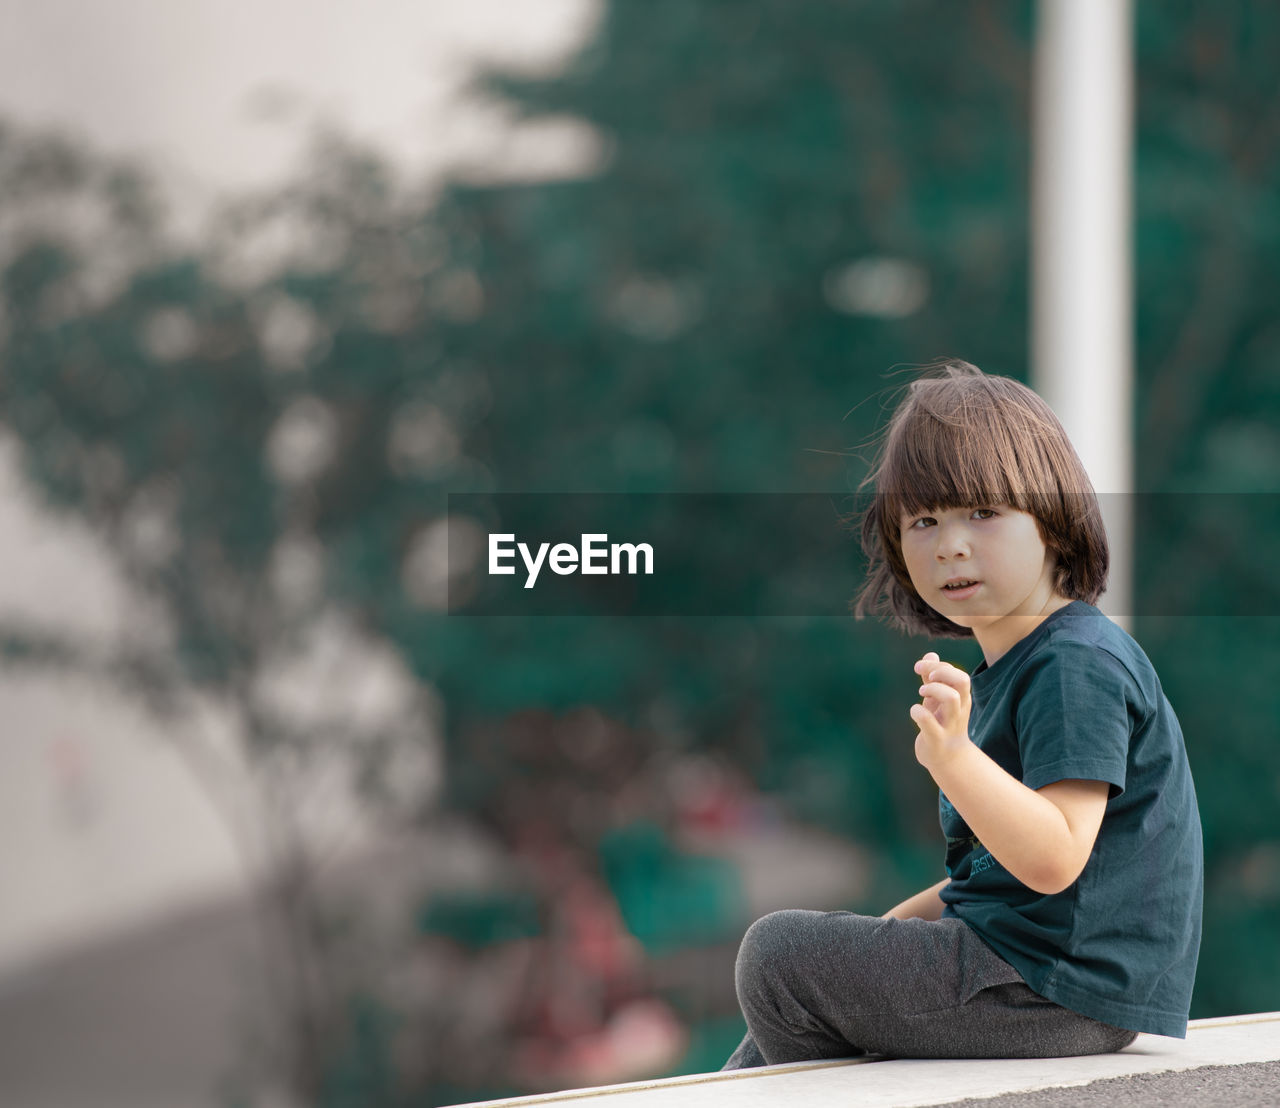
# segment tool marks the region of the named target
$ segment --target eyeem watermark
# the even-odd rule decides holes
[[[615,543],[605,546],[609,537],[604,533],[582,534],[578,548],[568,542],[539,544],[536,555],[526,543],[516,543],[514,533],[489,534],[488,553],[488,571],[490,575],[514,575],[516,567],[508,564],[518,551],[526,569],[525,589],[533,588],[544,565],[548,564],[554,573],[563,576],[579,573],[587,575],[653,574],[654,551],[650,544]],[[626,568],[622,568],[625,558]]]
[[[513,493],[449,492],[444,516],[422,528],[405,554],[404,582],[413,603],[461,618],[761,618],[789,617],[850,619],[850,603],[866,579],[866,558],[860,544],[860,523],[875,497],[864,493]],[[1214,493],[1104,494],[1099,499],[1105,518],[1132,518],[1134,533],[1161,536],[1161,543],[1183,551],[1182,559],[1147,559],[1130,605],[1109,610],[1106,593],[1098,606],[1113,616],[1274,618],[1280,617],[1280,590],[1251,529],[1239,520],[1280,519],[1280,493]],[[1195,589],[1186,589],[1187,558],[1195,558]]]

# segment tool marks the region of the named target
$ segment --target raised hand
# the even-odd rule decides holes
[[[921,703],[912,705],[909,713],[919,729],[915,745],[916,759],[929,770],[969,743],[968,727],[971,708],[970,680],[968,674],[951,664],[941,661],[936,653],[928,652],[913,667],[922,682],[920,689]]]

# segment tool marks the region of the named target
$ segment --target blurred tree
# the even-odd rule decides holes
[[[48,503],[89,523],[137,599],[118,642],[57,640],[40,628],[5,627],[7,660],[57,666],[109,681],[137,697],[157,715],[210,794],[256,878],[273,996],[284,1018],[264,1028],[293,1089],[311,1103],[338,1048],[354,1030],[346,1009],[352,985],[318,880],[328,852],[341,845],[315,806],[361,795],[381,815],[411,816],[429,803],[434,768],[432,704],[349,596],[326,582],[346,571],[316,539],[316,524],[376,533],[386,501],[364,495],[391,466],[384,449],[369,467],[339,465],[346,450],[368,450],[368,418],[382,435],[391,412],[378,378],[350,373],[329,401],[291,370],[320,337],[317,323],[274,285],[254,294],[227,282],[245,269],[229,235],[202,255],[182,252],[165,238],[162,216],[143,177],[58,138],[0,130],[0,208],[4,213],[3,293],[4,351],[0,401],[26,476]],[[335,151],[327,164],[333,175],[282,201],[296,220],[324,205],[327,242],[352,257],[351,240],[390,238],[391,207],[376,170],[353,151]],[[353,273],[331,305],[330,321],[379,316],[378,288]],[[377,369],[380,328],[348,326],[346,341],[376,348],[357,367]],[[276,208],[236,215],[250,235]],[[239,744],[216,738],[229,728]]]
[[[858,403],[885,387],[884,367],[962,350],[990,368],[1015,370],[1022,361],[1025,328],[1027,5],[925,6],[711,3],[608,4],[594,42],[554,79],[492,76],[480,87],[527,117],[568,114],[594,126],[607,155],[594,176],[569,182],[451,188],[433,214],[461,283],[476,290],[472,316],[439,330],[445,358],[483,378],[492,402],[472,442],[504,491],[849,491],[863,473],[841,456],[875,428],[880,405]],[[905,811],[887,798],[914,794],[928,836],[927,791],[909,771],[907,742],[872,689],[909,689],[910,646],[881,629],[828,622],[532,620],[438,634],[435,619],[406,610],[397,636],[420,673],[441,681],[455,736],[500,704],[605,702],[639,719],[728,743],[767,785],[789,792],[800,811],[876,843],[903,838]],[[725,547],[745,559],[781,541],[764,514],[726,521]],[[811,583],[816,595],[851,594],[857,578],[847,573]],[[906,769],[901,790],[885,787],[885,758]],[[471,640],[466,664],[447,665],[441,654]],[[901,33],[927,11],[930,35]],[[827,765],[825,795],[807,769]]]
[[[1280,589],[1266,553],[1280,544],[1280,379],[1275,370],[1280,338],[1274,308],[1280,289],[1280,96],[1267,57],[1280,41],[1280,9],[1233,0],[1210,8],[1185,2],[1137,4],[1136,242],[1138,487],[1148,494],[1140,498],[1136,535],[1140,618],[1134,631],[1153,659],[1187,737],[1206,835],[1205,928],[1193,1016],[1269,1010],[1280,987],[1280,965],[1273,956],[1276,906],[1280,891],[1280,835],[1268,815],[1280,808],[1280,755],[1269,738],[1275,727],[1266,698],[1258,695],[1259,674],[1280,674]]]

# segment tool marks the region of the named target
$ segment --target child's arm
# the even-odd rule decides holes
[[[945,879],[907,899],[885,913],[882,918],[891,918],[902,919],[919,918],[927,920],[936,920],[940,918],[943,907],[939,892],[949,883],[949,879]]]
[[[1063,780],[1033,791],[1005,771],[969,739],[968,724],[971,706],[969,676],[931,652],[915,664],[916,673],[921,674],[923,703],[911,706],[910,715],[919,728],[915,746],[916,755],[974,834],[1004,868],[1029,888],[1048,895],[1062,891],[1077,879],[1089,857],[1105,811],[1110,789],[1106,781]]]

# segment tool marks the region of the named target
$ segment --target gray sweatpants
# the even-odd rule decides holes
[[[1034,993],[1012,966],[997,955],[964,923],[954,918],[936,921],[883,919],[850,913],[789,910],[767,915],[751,926],[740,944],[734,983],[749,1032],[723,1068],[727,1070],[788,1062],[872,1054],[916,1058],[1051,1057],[1118,1051],[1133,1041],[1137,1033],[1099,1022],[1058,1005]]]

